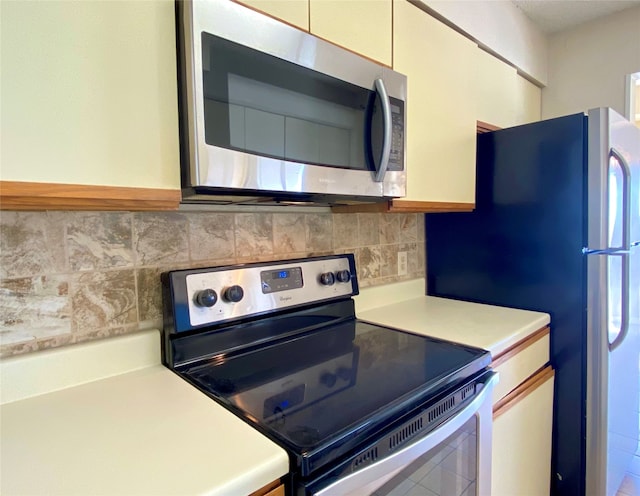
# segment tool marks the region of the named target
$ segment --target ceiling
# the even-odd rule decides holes
[[[511,0],[519,8],[545,33],[550,34],[565,30],[579,24],[623,10],[631,7],[640,6],[640,0]]]

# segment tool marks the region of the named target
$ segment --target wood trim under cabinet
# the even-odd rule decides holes
[[[433,213],[456,212],[472,212],[475,208],[475,203],[433,202],[404,200],[400,199],[396,199],[384,202],[368,204],[346,205],[337,205],[332,207],[333,213]]]
[[[447,202],[439,202],[413,201],[400,199],[396,200],[395,199],[390,201],[389,212],[424,213],[455,212],[472,212],[475,208],[475,203]]]
[[[493,406],[493,418],[494,420],[514,406],[520,401],[533,392],[539,387],[555,376],[555,371],[551,365],[547,365],[540,369],[515,389],[506,395]]]
[[[492,359],[491,367],[495,368],[529,347],[544,337],[550,334],[550,326],[545,326],[537,331],[499,353]]]
[[[84,185],[6,181],[0,181],[0,210],[63,210],[156,211],[177,210],[181,200],[181,191],[177,189],[163,189]]]
[[[284,496],[285,494],[284,490],[284,486],[279,479],[250,494],[249,496]]]
[[[477,134],[481,134],[498,130],[501,130],[502,128],[486,122],[481,121],[477,121]]]

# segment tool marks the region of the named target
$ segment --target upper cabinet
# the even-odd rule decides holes
[[[306,31],[309,31],[309,0],[238,0],[238,2],[265,13],[273,17],[288,23]]]
[[[393,54],[394,69],[407,75],[408,79],[407,114],[407,141],[406,160],[408,181],[406,198],[392,201],[391,210],[413,209],[423,211],[446,209],[451,210],[471,210],[475,203],[475,172],[476,100],[470,72],[477,50],[476,44],[406,1],[395,1],[394,6]]]
[[[179,145],[174,2],[99,2],[53,0],[45,2],[3,2],[0,23],[2,53],[0,77],[3,95],[0,200],[3,208],[177,209],[180,199]],[[480,49],[472,41],[405,0],[240,0],[244,4],[408,75],[406,164],[408,181],[406,198],[363,208],[413,212],[471,210],[475,204],[475,137],[477,120],[503,128],[540,119],[540,89],[516,73],[515,69]]]
[[[515,117],[514,124],[517,125],[539,121],[541,118],[541,88],[519,75],[516,76],[516,86]]]
[[[474,84],[477,97],[477,120],[502,128],[512,126],[515,122],[516,92],[516,82],[517,74],[516,69],[501,61],[494,56],[477,47],[474,59]]]
[[[315,35],[388,66],[392,66],[392,0],[310,0],[309,4],[310,14],[310,31]]]
[[[1,129],[2,195],[3,208],[20,208],[20,204],[12,204],[24,194],[32,208],[83,208],[82,199],[111,201],[111,208],[144,208],[144,199],[156,204],[156,208],[177,208],[180,196],[179,151],[174,8],[173,2],[111,2],[50,1],[46,2],[3,2],[1,24],[2,42],[1,80],[3,101]]]
[[[276,18],[338,45],[388,66],[392,66],[392,0],[236,0],[236,1]]]
[[[518,74],[516,69],[478,47],[474,59],[474,66],[475,87],[477,106],[477,120],[497,127],[504,128],[535,121],[540,120],[541,96],[541,89]]]

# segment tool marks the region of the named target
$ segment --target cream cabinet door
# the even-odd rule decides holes
[[[255,9],[307,31],[309,30],[309,0],[238,0],[238,3],[242,3]]]
[[[393,200],[394,207],[405,202],[453,203],[473,205],[475,200],[476,107],[472,83],[473,75],[473,58],[477,49],[474,43],[408,2],[394,1],[394,69],[408,76],[407,116],[407,146],[406,155],[407,177],[407,195],[403,200]]]
[[[517,73],[516,69],[478,47],[474,62],[475,72],[475,87],[477,102],[477,120],[502,128],[523,124],[540,120],[541,104],[541,89]]]
[[[515,125],[524,124],[541,120],[541,89],[520,75],[516,76],[516,98]]]
[[[533,383],[529,392],[516,396],[494,413],[493,427],[492,464],[492,496],[511,496],[518,495],[535,496],[549,495],[550,488],[553,394],[553,375],[543,371],[536,375],[546,375],[541,380],[535,381],[535,377],[530,379]]]
[[[315,35],[386,65],[391,67],[392,61],[392,0],[310,0],[310,31]]]
[[[475,87],[477,103],[477,120],[502,128],[513,126],[516,122],[516,107],[517,95],[516,80],[518,76],[515,69],[478,47],[474,58],[475,78]]]
[[[132,1],[96,2],[75,0],[71,1],[3,2],[0,30],[2,34],[1,86],[2,90],[1,157],[3,181],[168,189],[178,191],[180,187],[175,35],[175,15],[173,2],[146,2]]]

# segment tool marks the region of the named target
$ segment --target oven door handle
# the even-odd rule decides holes
[[[480,393],[465,407],[453,417],[446,422],[415,442],[385,458],[374,463],[358,471],[341,478],[324,488],[314,493],[314,496],[341,496],[354,493],[373,482],[379,482],[378,487],[385,483],[416,459],[438,445],[461,428],[467,421],[485,406],[487,415],[491,415],[492,392],[498,379],[497,374],[493,373],[486,381]],[[491,431],[489,430],[487,439],[481,442],[491,442]],[[484,494],[489,492],[483,491],[478,494]]]
[[[384,130],[383,133],[383,143],[379,167],[377,169],[375,173],[374,180],[376,182],[383,182],[387,170],[391,151],[392,133],[392,124],[391,106],[386,88],[382,79],[376,79],[374,85],[380,99],[381,103]]]

